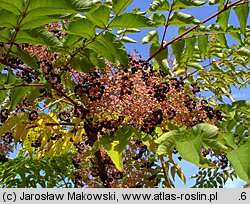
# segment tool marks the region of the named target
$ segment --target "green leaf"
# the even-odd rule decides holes
[[[229,34],[241,44],[243,44],[243,43],[240,32],[230,32]]]
[[[245,108],[250,109],[250,101],[248,100],[239,100],[232,103],[233,110],[235,108],[241,108],[239,109]],[[250,55],[250,51],[249,50],[248,55]]]
[[[129,28],[127,29],[118,29],[117,34],[119,35],[123,34],[138,33],[142,30],[134,28]]]
[[[1,86],[5,84],[7,76],[7,74],[3,73],[5,74],[1,73],[0,76],[0,84]]]
[[[181,40],[176,42],[172,44],[171,44],[173,52],[176,58],[177,62],[178,62],[180,61],[183,54],[184,49],[185,45],[185,40]]]
[[[192,62],[188,62],[188,67],[193,69],[193,68],[197,70],[201,70],[200,71],[204,70],[204,67],[199,63]]]
[[[178,136],[182,134],[179,130],[172,130],[174,131],[170,131],[166,133],[165,133],[157,139],[155,141],[156,144],[160,144],[159,145],[157,149],[157,154],[161,155],[171,152],[174,147],[174,143],[176,136]]]
[[[196,24],[200,24],[200,21],[193,17],[192,15],[181,12],[176,12],[170,17],[169,21],[169,25],[176,26],[187,26]]]
[[[209,5],[214,5],[222,1],[220,0],[209,0]],[[223,1],[224,1],[225,0],[223,0]]]
[[[198,38],[198,45],[200,52],[201,56],[204,58],[205,56],[208,44],[208,35],[200,35]]]
[[[78,35],[71,34],[67,34],[64,39],[63,44],[64,47],[66,47],[74,45],[76,46],[77,44],[81,43],[82,46],[83,44],[83,37],[82,37]]]
[[[207,1],[193,0],[177,0],[179,1],[175,1],[173,8],[173,10],[178,10],[187,8],[196,7],[202,6],[206,4]]]
[[[101,28],[105,28],[108,23],[110,15],[110,9],[106,6],[102,5],[98,7],[90,10],[89,12],[85,14],[86,17],[96,25],[100,27]]]
[[[133,1],[134,0],[113,0],[113,10],[115,14],[119,14],[123,12]]]
[[[111,61],[112,63],[116,63],[117,61],[125,67],[129,66],[128,65],[128,58],[127,53],[120,39],[118,38],[113,34],[109,32],[106,32],[101,35],[92,43],[87,46],[87,48],[88,48],[95,51],[97,53]]]
[[[216,150],[227,151],[227,147],[222,144],[218,139],[218,129],[216,126],[209,124],[202,123],[197,125],[192,128],[192,134],[197,136],[201,136],[203,140],[203,141],[201,142],[212,149]]]
[[[61,15],[44,16],[39,16],[27,15],[23,20],[21,24],[21,30],[25,30],[32,29],[37,27],[44,26],[46,24],[53,22],[59,21],[63,16]]]
[[[0,41],[5,42],[11,39],[13,34],[13,29],[12,31],[8,28],[1,28],[0,26]]]
[[[11,53],[18,57],[20,59],[27,65],[31,68],[37,70],[38,68],[38,63],[37,65],[38,60],[35,56],[31,56],[26,52],[19,48],[15,46],[14,46],[11,51]]]
[[[228,27],[228,22],[230,14],[230,7],[229,9],[225,11],[218,15],[217,20],[216,18],[216,22],[220,24],[222,27],[224,31],[226,31]],[[224,8],[224,5],[219,5],[218,10],[220,10]]]
[[[77,55],[77,56],[73,58],[70,62],[70,66],[75,69],[81,72],[89,72],[93,71],[94,67],[95,67],[87,57],[83,55]]]
[[[7,91],[5,90],[0,90],[0,103],[2,103],[7,97]]]
[[[104,147],[105,150],[110,157],[113,162],[118,170],[122,172],[124,169],[122,159],[122,154],[128,143],[130,141],[133,134],[133,132],[131,128],[127,126],[125,126],[123,127],[118,129],[115,133],[114,137],[107,135],[101,138],[101,143]]]
[[[101,70],[103,70],[104,69],[106,65],[105,63],[105,59],[99,54],[92,50],[88,49],[84,49],[84,52],[85,54],[88,58],[92,64],[93,64]]]
[[[6,10],[7,10],[17,15],[20,15],[21,13],[24,9],[24,1],[10,0],[1,0],[0,3],[0,7],[5,9]]]
[[[176,147],[178,151],[182,158],[200,167],[207,168],[212,167],[212,164],[205,158],[201,155],[202,139],[203,139],[201,134],[199,135],[195,135],[191,133],[193,132],[187,132],[185,135],[183,134],[175,139],[175,141]]]
[[[249,57],[250,55],[250,50],[244,47],[243,47],[239,49],[237,53],[242,56],[244,56]]]
[[[23,31],[21,30],[17,33],[16,40],[15,42],[20,44],[23,43],[38,44],[42,45],[57,46],[59,47],[62,46],[62,43],[58,40],[59,39],[50,32],[44,28],[40,27],[29,30],[25,30]]]
[[[238,18],[240,24],[241,32],[244,34],[246,34],[246,28],[249,12],[249,5],[248,3],[244,3],[246,4],[239,5],[235,7],[234,6],[234,10]]]
[[[227,154],[227,158],[230,162],[234,168],[236,172],[239,177],[247,182],[250,182],[250,145],[250,141],[248,141],[244,144],[241,144],[238,148],[232,151]]]
[[[142,43],[145,44],[146,44],[150,42],[154,43],[158,43],[159,38],[158,31],[156,30],[152,30],[154,31],[150,31],[144,38],[143,36]]]
[[[14,75],[12,70],[8,70],[8,73],[7,78],[5,82],[5,84],[10,85],[12,85],[18,82],[21,82],[23,80],[19,78],[18,78]]]
[[[218,40],[222,46],[228,48],[227,40],[225,34],[221,33],[219,34],[218,35]]]
[[[187,54],[188,58],[193,59],[193,56],[196,42],[196,38],[195,36],[187,39],[186,40],[186,47],[185,51]]]
[[[37,28],[36,27],[42,26],[48,23],[57,21],[67,16],[69,17],[72,14],[86,11],[90,9],[90,2],[87,0],[57,0],[49,1],[47,0],[43,1],[35,0],[25,1],[25,5],[23,4],[20,9],[18,13],[20,15],[21,13],[24,17],[20,23],[21,30]],[[14,6],[18,5],[15,1],[14,5],[11,3],[7,2],[3,5],[4,9],[6,6],[8,11],[8,8]],[[16,17],[12,15],[12,16],[6,14],[6,17],[10,17],[8,21],[12,20],[14,22]],[[13,28],[17,26],[17,22],[16,24],[11,23]]]
[[[137,43],[137,41],[133,40],[133,39],[126,36],[122,37],[121,36],[120,40],[125,43]]]
[[[157,27],[157,24],[153,22],[148,18],[139,14],[129,13],[125,13],[123,14],[122,14],[117,17],[110,23],[109,27],[112,28],[152,28]]]
[[[41,95],[40,91],[41,87],[31,86],[30,91],[27,96],[27,97],[29,100],[30,101],[35,101],[35,99],[37,99],[40,95],[41,97]]]
[[[226,141],[226,144],[234,149],[238,148],[237,147],[236,143],[235,142],[234,133],[232,132],[228,132],[230,133],[219,133],[219,139],[222,139]]]
[[[2,9],[0,7],[0,26],[2,27],[13,28],[18,24],[19,16],[16,15],[11,12],[7,11],[8,10]]]
[[[64,26],[66,32],[70,34],[78,35],[85,38],[90,39],[92,39],[95,35],[95,27],[94,23],[93,23],[89,20],[85,18],[79,20],[73,21],[67,25]]]
[[[28,15],[35,16],[55,15],[59,14],[72,13],[77,13],[86,11],[90,9],[90,4],[89,0],[52,0],[54,1],[48,0],[41,1],[39,0],[30,0],[29,3],[29,5],[27,11]]]
[[[16,87],[18,88],[11,89],[10,94],[10,100],[11,98],[10,106],[9,110],[11,111],[15,109],[15,108],[18,104],[19,103],[23,100],[25,95],[30,91],[30,87]]]
[[[166,73],[171,75],[170,68],[168,64],[168,48],[165,48],[163,51],[156,55],[153,59],[158,63],[159,67],[159,69],[160,69]],[[150,55],[151,55],[160,48],[160,44],[158,43],[152,43],[150,47]]]
[[[152,14],[149,18],[153,22],[160,25],[165,25],[166,21],[166,19],[165,15],[157,13]]]
[[[13,128],[21,121],[26,118],[27,118],[27,114],[23,112],[22,113],[18,113],[17,115],[10,116],[3,124],[0,128],[0,134],[1,136],[5,133],[9,131]]]
[[[169,9],[169,2],[166,0],[154,0],[150,5],[148,12],[157,12],[168,11]]]

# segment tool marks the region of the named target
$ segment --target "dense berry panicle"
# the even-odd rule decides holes
[[[42,99],[56,100],[62,96],[57,90],[63,90],[70,97],[74,100],[75,104],[70,101],[69,105],[72,109],[63,107],[58,114],[58,122],[70,124],[75,118],[80,118],[85,131],[77,140],[71,138],[70,142],[77,150],[77,156],[72,159],[72,163],[77,170],[75,173],[75,185],[81,187],[108,187],[153,187],[159,185],[160,179],[157,175],[157,171],[154,167],[156,161],[153,159],[149,161],[150,153],[146,145],[139,140],[131,141],[126,147],[123,158],[124,172],[119,172],[110,158],[102,147],[97,155],[90,158],[86,156],[90,151],[96,141],[107,135],[111,138],[117,137],[116,131],[125,125],[130,125],[147,134],[154,134],[155,127],[159,126],[163,127],[170,122],[174,125],[191,127],[197,124],[212,120],[221,120],[222,116],[220,110],[215,110],[205,101],[198,98],[196,94],[200,92],[200,88],[196,83],[190,84],[180,77],[171,78],[161,70],[157,70],[148,62],[142,59],[137,53],[129,55],[129,64],[128,68],[116,66],[106,60],[106,67],[93,68],[93,72],[85,73],[78,71],[71,67],[69,63],[63,65],[57,66],[60,62],[60,58],[67,57],[51,52],[47,47],[40,45],[21,44],[20,48],[38,59],[37,64],[42,75],[48,85],[43,87],[39,90]],[[38,117],[39,110],[29,110],[31,101],[23,100],[22,110],[29,112],[29,122],[34,122]],[[61,40],[66,36],[61,30],[61,25],[57,24],[50,24],[45,27],[58,38]],[[18,71],[14,74],[27,82],[31,83],[38,80],[34,75],[23,71]],[[9,140],[5,139],[0,145],[5,145],[5,153],[0,152],[0,159],[6,160],[7,152],[12,149],[7,144]],[[19,58],[10,58],[8,62],[30,69]],[[8,110],[1,110],[0,118],[2,123],[6,121],[9,115]],[[47,139],[50,141],[56,142],[63,137],[61,134],[56,134]],[[33,140],[31,146],[37,149],[41,147],[41,140]],[[226,166],[226,162],[222,159],[223,166]],[[142,169],[147,168],[146,174]],[[173,153],[178,153],[176,149]],[[179,156],[179,160],[183,159]]]
[[[0,119],[1,123],[3,123],[8,119],[9,115],[9,111],[6,109],[2,109],[0,113]]]
[[[199,89],[196,83],[191,85],[186,84],[182,78],[174,78],[168,79],[166,74],[162,71],[154,70],[150,64],[142,59],[138,59],[137,54],[129,55],[130,62],[129,69],[114,67],[111,63],[107,63],[105,70],[101,71],[97,68],[94,72],[88,73],[73,72],[76,84],[74,91],[77,99],[84,104],[90,115],[98,115],[101,120],[105,120],[105,116],[108,112],[111,117],[115,118],[122,116],[127,117],[126,123],[139,128],[146,133],[152,133],[156,125],[164,124],[170,120],[177,125],[184,125],[190,127],[197,123],[202,122],[215,117],[212,110],[207,110],[195,95]],[[158,114],[152,114],[156,111],[159,111]]]

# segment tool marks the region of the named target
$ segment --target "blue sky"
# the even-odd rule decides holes
[[[145,59],[149,57],[149,44],[141,44],[141,40],[151,29],[143,29],[141,33],[135,34],[128,35],[139,42],[136,44],[126,44],[127,51],[132,53],[135,48]],[[185,186],[182,181],[176,177],[176,181],[175,184],[177,188],[184,188],[192,186],[194,183],[195,179],[190,179],[190,176],[197,172],[198,167],[185,161],[180,161],[176,160],[183,169],[185,173],[187,179],[187,183]],[[201,21],[213,14],[218,10],[218,6],[216,5],[213,6],[207,5],[200,8],[193,8],[182,11],[192,15],[196,18]],[[233,87],[232,93],[235,100],[250,100],[249,87],[248,88],[239,90]],[[143,11],[146,11],[149,7],[150,3],[154,0],[134,0],[132,4],[127,9],[131,11],[134,8],[139,8]],[[232,181],[228,180],[225,186],[227,188],[241,188],[246,183],[240,179],[236,179]],[[169,41],[174,37],[178,35],[178,29],[169,27],[165,40],[165,41]],[[231,10],[231,14],[230,16],[229,23],[239,27],[238,19],[233,10]],[[164,27],[158,29],[160,38],[160,41],[163,31]],[[229,41],[229,45],[236,43],[232,39],[228,39]],[[212,24],[210,23],[215,23],[215,19],[208,22],[207,25]],[[248,22],[249,25],[250,18]]]

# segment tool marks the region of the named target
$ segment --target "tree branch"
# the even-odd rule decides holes
[[[27,14],[28,8],[30,4],[30,0],[28,0],[27,5],[24,12],[22,14],[20,21],[19,20],[17,27],[16,25],[15,31],[11,40],[9,43],[10,44],[10,48],[8,50],[5,58],[7,59],[10,52],[14,44],[17,34],[21,27],[22,22],[26,16]]]
[[[5,59],[0,59],[0,63],[4,64],[5,65],[11,67],[9,68],[18,69],[24,71],[27,73],[28,73],[38,76],[40,75],[40,73],[36,71],[32,70],[29,69],[21,66],[19,66],[15,64],[10,63]]]
[[[168,47],[169,45],[180,40],[186,35],[192,31],[200,26],[200,25],[205,23],[209,21],[225,11],[231,8],[232,7],[242,4],[247,3],[247,2],[240,0],[239,0],[235,2],[230,4],[225,7],[224,7],[220,10],[214,14],[210,16],[201,22],[201,24],[196,25],[192,27],[176,37],[171,40],[167,42],[152,54],[147,60],[148,61],[149,61],[153,58],[158,54]]]
[[[71,102],[75,107],[78,107],[79,105],[76,101],[71,98],[69,97],[71,96],[69,96],[61,90],[56,88],[53,89],[55,90],[61,95]]]

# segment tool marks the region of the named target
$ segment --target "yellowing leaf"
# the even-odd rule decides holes
[[[13,128],[20,122],[21,122],[29,117],[28,116],[26,113],[22,112],[23,113],[18,113],[17,115],[11,116],[3,123],[0,129],[0,136],[1,136],[5,133],[9,131]]]
[[[22,122],[21,122],[19,123],[18,123],[16,127],[16,131],[14,137],[14,143],[17,144],[20,139],[22,142],[26,139],[27,132],[28,134],[28,128],[27,130],[28,124],[26,124]]]

